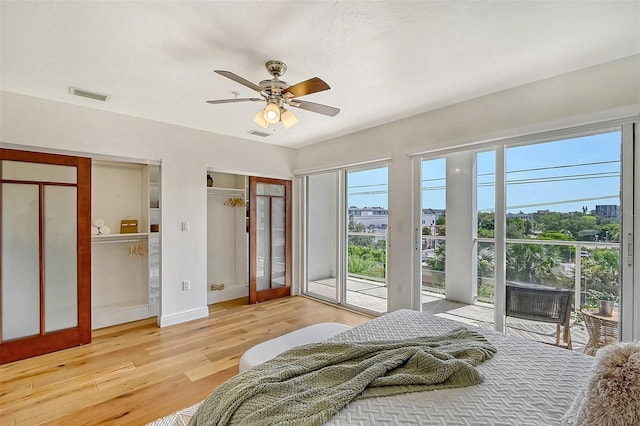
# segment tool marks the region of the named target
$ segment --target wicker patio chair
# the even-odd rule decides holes
[[[507,283],[506,288],[506,316],[534,321],[556,324],[556,345],[560,347],[560,326],[563,325],[563,341],[569,350],[572,350],[572,345],[570,329],[570,318],[573,296],[573,291],[568,289],[564,289],[542,286],[535,286],[511,283]]]
[[[589,339],[583,351],[586,354],[594,356],[598,349],[604,346],[618,342],[618,317],[617,315],[607,318],[601,315],[599,315],[597,311],[591,311],[584,309],[586,310],[582,310],[582,316],[589,335]]]

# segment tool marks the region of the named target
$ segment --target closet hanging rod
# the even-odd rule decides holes
[[[94,239],[93,238],[92,243],[106,244],[104,243],[124,243],[139,242],[143,242],[147,240],[146,238],[134,238],[132,239],[122,239],[104,240]]]

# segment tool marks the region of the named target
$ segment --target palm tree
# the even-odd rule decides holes
[[[510,244],[507,246],[506,263],[507,281],[521,282],[533,284],[543,284],[556,283],[559,278],[559,274],[555,271],[559,264],[556,251],[550,250],[546,247],[541,245],[527,244]]]

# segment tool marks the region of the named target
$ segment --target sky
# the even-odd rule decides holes
[[[620,159],[621,133],[617,131],[608,133],[536,144],[507,148],[505,160],[507,185],[506,200],[508,213],[516,213],[520,211],[527,213],[543,210],[562,212],[581,211],[584,205],[590,211],[595,209],[596,204],[609,204],[620,205]],[[348,183],[349,205],[360,207],[388,207],[387,186],[388,168],[383,167],[361,171],[349,172],[347,179]],[[445,209],[446,159],[424,160],[422,175],[422,208]],[[477,154],[478,210],[486,212],[494,210],[495,152],[490,151]]]

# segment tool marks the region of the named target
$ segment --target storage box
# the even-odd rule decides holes
[[[132,233],[138,233],[138,220],[134,219],[124,219],[121,221],[120,232],[121,234]]]

